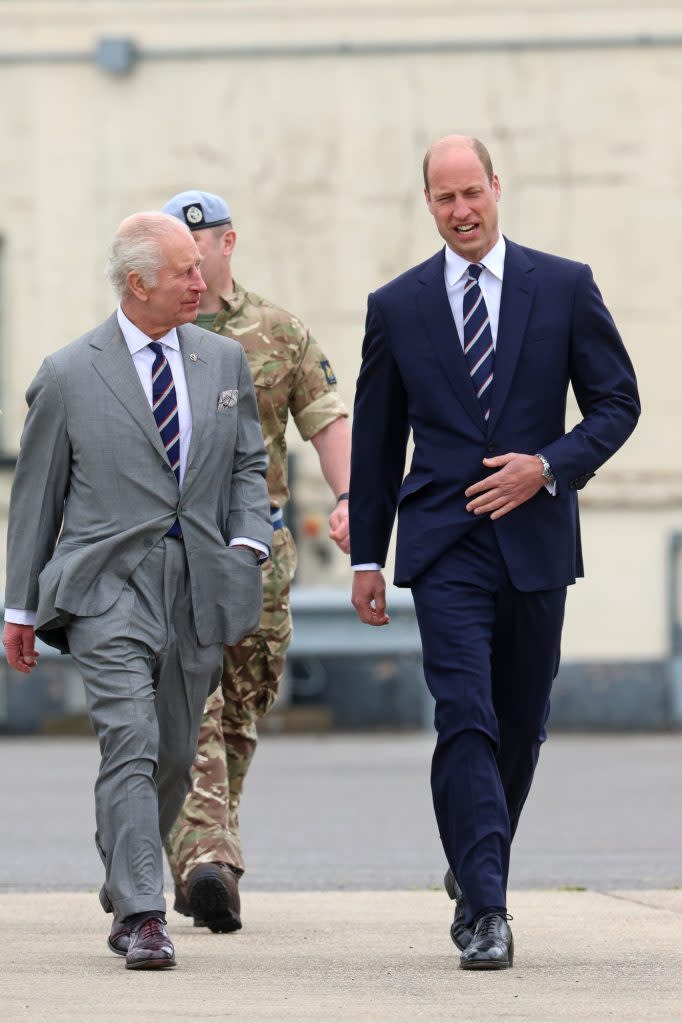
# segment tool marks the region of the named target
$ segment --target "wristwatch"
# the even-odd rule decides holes
[[[541,461],[543,468],[542,475],[547,484],[551,484],[555,482],[555,476],[552,470],[549,462],[542,453],[536,453],[535,456]]]

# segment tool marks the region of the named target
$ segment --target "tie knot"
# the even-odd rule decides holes
[[[163,355],[161,343],[157,342],[151,342],[147,345],[153,352],[157,358]]]
[[[477,263],[473,263],[469,265],[468,270],[469,278],[478,281],[481,274],[484,268],[482,264]]]

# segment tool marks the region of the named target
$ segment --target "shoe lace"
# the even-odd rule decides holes
[[[140,939],[144,941],[160,936],[162,936],[162,930],[163,926],[161,921],[155,916],[144,921],[140,927],[139,932]]]
[[[490,937],[494,932],[497,920],[501,918],[508,922],[514,919],[511,914],[489,913],[481,917],[476,926],[476,930],[479,937],[484,938]]]

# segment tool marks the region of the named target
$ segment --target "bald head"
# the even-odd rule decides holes
[[[127,217],[120,224],[113,241],[107,269],[109,279],[118,297],[123,297],[127,292],[129,273],[134,272],[149,288],[156,285],[158,272],[166,263],[165,249],[168,242],[176,239],[191,238],[191,233],[187,227],[173,216],[158,212],[140,212]]]
[[[429,191],[428,169],[432,156],[454,150],[472,150],[484,169],[488,182],[492,184],[494,173],[492,163],[489,152],[483,143],[475,137],[462,135],[448,135],[435,142],[426,152],[423,162],[423,173],[425,189]]]
[[[480,261],[499,240],[498,202],[501,194],[500,182],[493,170],[488,152],[479,140],[466,136],[454,135],[445,137],[434,144],[427,153],[424,161],[425,193],[426,204],[435,221],[437,229],[450,249],[470,262]]]

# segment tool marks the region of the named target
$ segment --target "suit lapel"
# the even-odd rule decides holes
[[[418,280],[417,304],[420,316],[426,328],[427,336],[447,378],[455,392],[461,404],[476,426],[485,432],[486,426],[481,407],[474,390],[448,299],[444,278],[444,250],[440,250],[421,270]]]
[[[535,285],[532,279],[533,265],[523,249],[506,239],[506,250],[503,281],[495,356],[493,386],[488,431],[492,433],[508,396],[519,356],[535,292]]]
[[[140,428],[145,436],[163,459],[167,462],[167,455],[154,417],[133,361],[114,314],[102,326],[92,339],[91,344],[98,351],[93,360],[93,367]]]
[[[216,390],[212,383],[208,356],[199,333],[180,327],[177,332],[183,359],[192,417],[192,434],[187,462],[186,472],[192,467],[201,449],[201,442],[208,420],[209,412],[215,412],[215,408],[209,408],[211,394]]]

